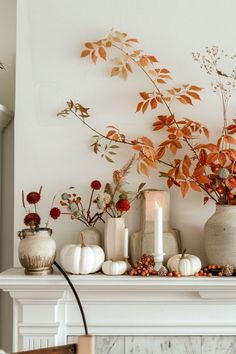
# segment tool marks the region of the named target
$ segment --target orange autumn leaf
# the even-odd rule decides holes
[[[210,134],[209,136],[209,130],[205,127],[203,126],[202,128],[205,135],[208,140],[209,138]]]
[[[97,56],[95,52],[95,50],[94,50],[91,55],[92,60],[95,65],[97,61]]]
[[[218,158],[218,153],[213,153],[215,152],[211,153],[210,153],[207,158],[207,163],[210,164],[214,163]]]
[[[154,146],[152,140],[145,136],[143,136],[139,139],[143,142],[142,143],[148,146],[153,148]]]
[[[183,161],[182,166],[182,170],[185,176],[188,177],[189,177],[190,174],[189,171],[191,165],[191,161],[188,155],[185,155]]]
[[[192,181],[190,181],[190,185],[193,190],[198,192],[202,192],[202,190],[196,182]]]
[[[144,103],[145,102],[139,102],[136,109],[136,112],[139,112],[141,109]]]
[[[132,69],[130,64],[128,63],[125,64],[127,70],[130,72],[132,72]]]
[[[200,183],[203,184],[207,184],[211,183],[211,181],[208,177],[203,175],[198,175],[200,176],[195,177],[195,180]]]
[[[106,60],[106,52],[104,48],[103,47],[99,47],[98,52],[101,58],[105,60]]]
[[[111,72],[111,76],[115,76],[119,75],[120,69],[119,67],[113,67]]]
[[[83,45],[87,48],[90,49],[94,49],[94,47],[92,43],[91,42],[87,42]]]
[[[139,95],[145,100],[149,99],[149,94],[146,92],[139,92]]]
[[[224,136],[224,140],[230,144],[232,144],[236,145],[236,140],[233,136],[229,135],[225,135],[227,136]]]
[[[192,100],[186,95],[179,95],[181,96],[177,97],[178,101],[179,99],[181,103],[188,104],[192,105]]]
[[[165,152],[165,147],[160,147],[162,148],[159,148],[156,154],[156,155],[155,159],[158,160],[159,160],[164,156]]]
[[[156,163],[150,159],[148,158],[143,158],[143,160],[146,164],[148,166],[152,168],[156,168]]]
[[[191,90],[196,91],[200,91],[203,89],[197,86],[193,85],[188,88]]]
[[[149,64],[149,63],[148,59],[144,56],[143,56],[139,59],[138,63],[143,67],[150,65]]]
[[[226,155],[223,153],[219,153],[218,158],[219,162],[221,166],[224,166],[227,160]]]
[[[180,182],[180,187],[183,198],[185,197],[189,190],[189,186],[188,182]]]
[[[84,57],[88,56],[90,54],[90,50],[83,50],[80,55],[81,58]]]
[[[201,164],[204,165],[206,164],[208,155],[207,154],[206,150],[202,149],[201,148],[199,155],[199,159]]]
[[[156,63],[158,62],[158,61],[156,57],[152,55],[148,55],[147,58],[151,61],[149,62]]]
[[[154,98],[153,98],[150,103],[152,109],[156,109],[158,104],[157,105],[157,100]]]
[[[124,68],[126,67],[122,67],[121,72],[121,74],[122,78],[126,80],[126,79],[128,75],[128,73],[126,69]]]
[[[187,94],[194,98],[195,99],[200,100],[201,99],[199,94],[198,94],[195,92],[188,91]]]
[[[149,104],[149,100],[145,102],[142,108],[142,113],[146,113],[145,112],[147,109]]]

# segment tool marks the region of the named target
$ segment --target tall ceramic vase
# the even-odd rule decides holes
[[[108,218],[105,224],[104,237],[104,245],[106,260],[112,260],[114,261],[119,260],[123,260],[124,256],[124,235],[125,225],[124,218],[120,217],[121,218]]]
[[[236,206],[232,205],[217,205],[215,212],[206,223],[204,229],[204,237],[205,249],[209,265],[210,264],[232,264],[236,270]]]

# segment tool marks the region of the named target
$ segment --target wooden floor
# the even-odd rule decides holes
[[[167,337],[155,337],[151,336],[144,337],[136,336],[116,337],[110,336],[108,337],[96,336],[96,354],[236,354],[236,336],[225,336],[203,337],[199,336],[191,337],[173,337],[175,336]],[[68,342],[71,343],[76,341],[76,337],[69,336]]]

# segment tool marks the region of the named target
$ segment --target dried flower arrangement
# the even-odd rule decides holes
[[[152,127],[153,131],[158,132],[164,130],[167,138],[155,144],[148,136],[140,136],[133,139],[128,139],[125,134],[113,125],[108,127],[108,131],[103,134],[97,130],[87,122],[89,108],[83,107],[80,103],[76,103],[71,100],[67,102],[67,107],[57,115],[65,118],[72,113],[89,128],[96,133],[92,146],[95,153],[100,153],[108,162],[113,162],[111,156],[115,155],[118,147],[124,143],[137,152],[136,159],[138,173],[150,176],[150,169],[155,169],[160,166],[165,166],[166,170],[160,172],[160,176],[166,178],[168,187],[176,186],[180,188],[183,198],[191,189],[197,192],[205,191],[204,204],[210,199],[219,204],[236,204],[236,150],[231,146],[236,144],[236,140],[234,136],[236,132],[236,118],[229,126],[226,117],[227,105],[236,85],[236,68],[230,74],[226,74],[220,67],[220,53],[217,47],[206,48],[206,54],[194,53],[194,59],[201,62],[201,66],[214,78],[213,90],[220,92],[223,106],[224,125],[217,140],[209,144],[209,131],[206,126],[189,118],[178,118],[174,113],[171,106],[173,101],[177,101],[184,105],[193,105],[193,101],[199,101],[201,88],[195,85],[185,84],[179,87],[170,88],[167,84],[171,78],[169,70],[161,66],[158,60],[155,56],[147,54],[142,50],[134,48],[138,40],[134,38],[129,38],[127,34],[113,30],[99,41],[85,43],[80,57],[90,57],[95,65],[99,57],[106,61],[111,48],[119,52],[119,56],[110,58],[114,66],[111,71],[111,77],[118,76],[125,80],[132,72],[135,64],[144,74],[153,86],[153,90],[149,92],[143,91],[138,93],[141,100],[137,103],[136,112],[144,113],[149,109],[155,111],[161,106],[166,109],[166,114],[156,115]],[[187,153],[183,151],[177,159],[176,154],[185,148],[189,149]],[[226,86],[222,83],[222,79],[227,79]],[[158,138],[164,139],[159,134]],[[160,85],[165,88],[160,89]]]
[[[30,228],[31,229],[36,229],[40,227],[41,222],[41,218],[37,210],[37,206],[39,202],[41,199],[42,185],[39,190],[39,192],[35,192],[35,191],[28,193],[25,201],[25,194],[23,190],[22,193],[22,203],[24,208],[26,212],[26,214],[24,218],[24,224]],[[50,211],[49,212],[48,218],[45,224],[47,228],[49,223],[50,218],[54,219],[55,220],[59,218],[61,214],[60,208],[54,207],[53,206],[56,195],[55,197],[54,195]],[[33,213],[29,208],[30,206],[34,208],[34,209]],[[26,207],[26,200],[29,205],[29,206]]]
[[[66,192],[62,194],[60,204],[62,206],[67,208],[67,212],[61,213],[70,215],[71,219],[80,221],[87,226],[94,226],[99,221],[104,222],[103,215],[107,214],[111,217],[120,217],[131,208],[131,204],[135,199],[139,197],[145,183],[141,183],[138,188],[137,192],[134,193],[125,191],[124,186],[127,176],[134,161],[133,157],[121,169],[113,171],[112,183],[106,183],[103,192],[101,192],[102,185],[99,180],[92,181],[90,185],[91,191],[88,207],[86,209],[82,202],[82,198],[75,193],[71,194]],[[91,207],[96,204],[96,209],[92,214]],[[94,193],[95,191],[100,191],[95,198]]]

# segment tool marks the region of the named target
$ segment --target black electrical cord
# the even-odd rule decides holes
[[[62,274],[64,276],[68,283],[75,297],[79,307],[83,322],[84,327],[85,335],[88,335],[88,331],[87,324],[83,308],[77,292],[76,291],[70,279],[66,273],[60,265],[55,261],[54,260],[54,264]]]

